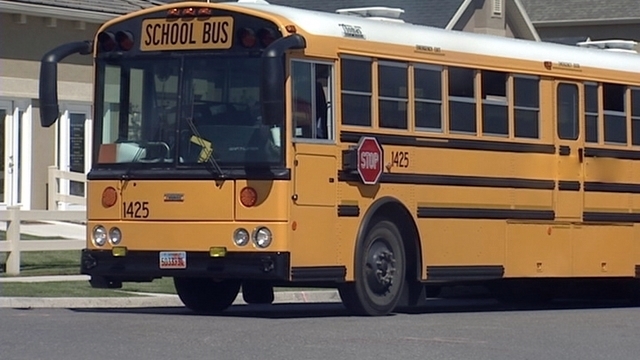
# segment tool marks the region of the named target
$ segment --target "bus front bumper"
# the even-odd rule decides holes
[[[81,259],[81,274],[91,275],[93,287],[118,287],[123,282],[143,282],[162,277],[205,277],[219,279],[256,279],[276,281],[289,281],[290,269],[290,254],[286,252],[231,252],[219,257],[213,257],[207,252],[186,252],[186,263],[184,268],[160,268],[160,251],[130,251],[124,256],[114,256],[111,251],[83,249]]]

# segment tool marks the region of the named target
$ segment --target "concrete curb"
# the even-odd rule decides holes
[[[23,297],[0,297],[0,308],[117,308],[169,307],[182,307],[183,305],[177,295],[161,294],[135,294],[138,296],[126,297],[104,298],[95,297],[93,298],[45,298]],[[320,291],[304,291],[276,292],[274,303],[306,303],[337,302],[341,301],[337,291],[333,290],[322,290]],[[238,305],[246,304],[243,300],[240,293],[233,304]]]
[[[76,281],[86,281],[90,280],[90,276],[86,275],[58,275],[54,276],[27,276],[5,277],[0,277],[0,283],[26,283],[53,282]]]

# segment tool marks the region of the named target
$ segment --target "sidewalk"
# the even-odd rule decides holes
[[[0,297],[0,308],[129,308],[152,307],[180,307],[184,306],[177,295],[167,294],[141,293],[129,293],[133,296],[127,297],[104,298],[96,297],[82,297],[78,298],[68,297],[41,298],[33,297]],[[275,292],[275,298],[274,303],[307,303],[330,302],[340,302],[341,300],[337,291],[333,290],[314,290],[312,291],[297,291]],[[71,275],[69,276],[45,276],[23,277],[6,277],[0,278],[0,294],[2,283],[15,282],[24,282],[69,281],[85,281],[89,278],[84,275]],[[233,304],[238,305],[246,305],[240,293]]]

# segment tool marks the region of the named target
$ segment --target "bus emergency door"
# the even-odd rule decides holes
[[[584,203],[584,133],[580,130],[584,128],[582,96],[583,87],[580,83],[565,81],[556,81],[555,86],[555,107],[554,111],[556,148],[557,156],[557,184],[555,192],[555,216],[556,220],[581,221]]]

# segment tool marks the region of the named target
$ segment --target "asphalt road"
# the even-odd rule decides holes
[[[560,302],[544,308],[522,308],[506,307],[488,299],[464,300],[429,300],[428,307],[416,311],[375,318],[349,316],[340,303],[294,304],[280,304],[268,306],[235,305],[221,316],[197,316],[180,307],[109,309],[0,309],[0,359],[213,359],[217,360],[232,359],[466,359],[481,360],[554,359],[611,359],[632,360],[640,358],[640,309],[615,302]]]

